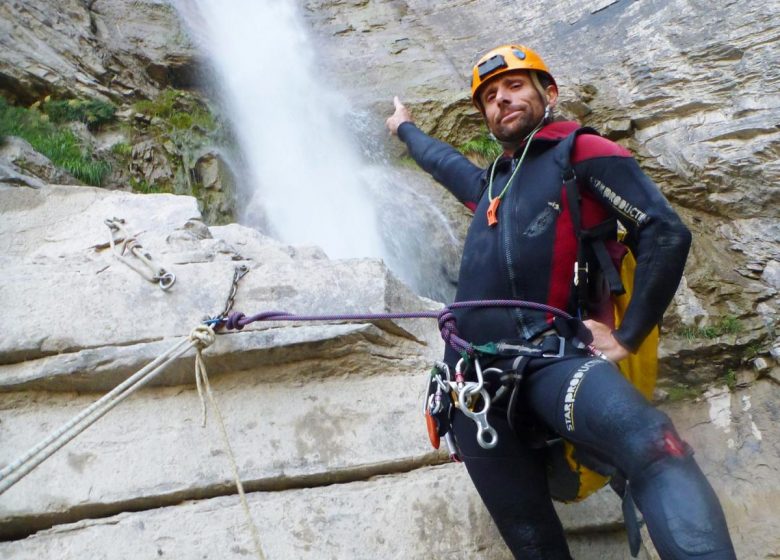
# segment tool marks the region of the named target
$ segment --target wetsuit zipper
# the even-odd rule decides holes
[[[516,286],[511,248],[511,239],[509,239],[511,232],[510,221],[511,215],[509,199],[498,208],[501,215],[498,225],[502,230],[501,240],[503,240],[505,261],[512,297],[515,299],[520,299]],[[530,336],[524,320],[524,315],[519,308],[514,308],[513,311],[517,324],[522,328],[522,335],[527,338]],[[514,168],[518,163],[518,159],[513,159],[509,174],[511,179]],[[517,188],[517,185],[510,185],[507,194],[510,194],[512,187]],[[519,183],[519,174],[516,178]]]

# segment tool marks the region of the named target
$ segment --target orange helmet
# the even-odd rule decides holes
[[[495,77],[511,71],[520,70],[532,71],[531,76],[535,77],[534,72],[541,72],[547,75],[557,91],[557,85],[541,57],[534,51],[522,45],[505,45],[494,48],[482,57],[473,68],[473,73],[471,85],[472,101],[481,111],[482,107],[479,98],[480,91],[486,83]],[[546,94],[537,79],[533,79],[535,85],[545,99]]]

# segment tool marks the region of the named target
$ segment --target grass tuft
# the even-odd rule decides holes
[[[76,178],[90,185],[101,186],[104,179],[112,171],[109,163],[97,160],[87,154],[78,137],[64,126],[55,123],[45,114],[34,108],[28,109],[9,105],[5,99],[0,96],[0,137],[9,136],[18,136],[28,141],[35,150],[49,158],[53,164],[67,171]]]
[[[743,331],[743,325],[736,317],[728,315],[723,317],[715,324],[702,327],[683,327],[677,330],[677,333],[691,341],[698,339],[714,339],[724,335],[737,335]]]
[[[101,125],[114,121],[116,109],[113,105],[102,101],[92,99],[86,100],[73,99],[69,100],[51,100],[48,96],[40,106],[41,111],[48,116],[53,123],[60,124],[71,122],[82,122],[87,125],[88,129],[93,131],[99,129]]]
[[[459,149],[466,155],[473,155],[491,161],[497,158],[503,152],[501,145],[487,132],[483,132],[482,134],[462,144]]]

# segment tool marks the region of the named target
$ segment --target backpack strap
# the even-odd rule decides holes
[[[584,230],[582,226],[581,197],[575,173],[571,161],[571,157],[577,137],[581,134],[599,134],[593,128],[583,127],[571,133],[556,146],[554,158],[561,170],[564,189],[577,243],[577,252],[574,270],[574,285],[577,307],[580,312],[587,310],[588,296],[588,282],[589,268],[586,247],[591,249],[606,280],[612,293],[621,294],[625,292],[619,273],[611,259],[604,241],[614,235],[616,224],[615,218],[611,218],[592,228]]]

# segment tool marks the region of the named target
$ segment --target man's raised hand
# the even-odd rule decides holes
[[[391,134],[396,135],[398,130],[399,126],[405,122],[413,122],[413,121],[410,111],[403,105],[398,96],[395,96],[393,100],[395,111],[386,121],[386,125]]]

